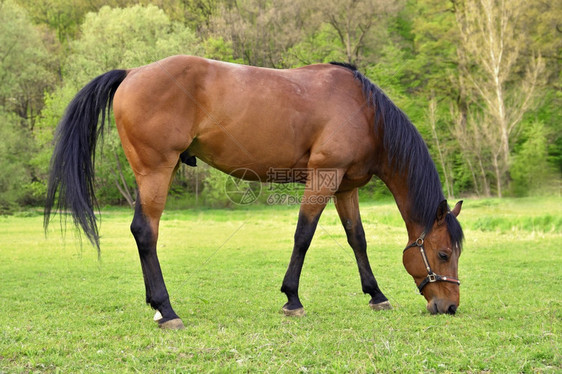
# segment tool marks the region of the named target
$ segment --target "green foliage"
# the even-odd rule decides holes
[[[136,197],[135,194],[136,185],[133,173],[123,152],[119,137],[117,135],[115,130],[105,135],[101,143],[96,162],[96,196],[100,196],[100,201],[104,204],[111,204],[126,205],[128,202],[132,209],[132,203]]]
[[[48,53],[39,30],[33,26],[25,10],[11,0],[0,1],[0,214],[10,213],[22,205],[38,204],[35,186],[37,182],[36,165],[29,161],[35,153],[34,130],[35,118],[43,104],[43,92],[54,83],[54,74],[50,69],[53,58]]]
[[[0,174],[0,214],[10,213],[15,209],[17,204],[24,204],[29,203],[26,188],[32,181],[32,177],[28,163],[28,156],[33,153],[30,143],[27,138],[27,133],[20,125],[21,120],[15,114],[7,113],[0,108],[0,117],[2,120],[0,127],[0,169],[2,172]]]
[[[221,36],[217,37],[211,36],[202,41],[202,47],[204,50],[204,55],[209,58],[221,61],[231,62],[236,63],[243,63],[242,59],[235,59],[233,50],[232,41],[225,41]]]
[[[405,66],[409,77],[408,87],[421,91],[426,94],[438,93],[441,98],[450,95],[455,95],[455,85],[451,84],[456,74],[457,63],[456,48],[458,41],[458,33],[454,13],[451,8],[454,2],[447,2],[439,0],[408,1],[406,17],[411,19],[411,34],[413,50],[413,61]]]
[[[285,56],[285,63],[290,67],[296,67],[316,63],[328,63],[332,61],[337,61],[346,62],[346,57],[341,42],[338,38],[336,33],[328,24],[322,24],[320,28],[300,42],[295,45],[288,50]]]
[[[216,0],[180,0],[185,10],[185,22],[194,30],[201,31],[210,27],[211,19],[215,16],[218,11],[219,4],[222,1]]]
[[[538,108],[535,120],[544,124],[544,129],[547,133],[547,145],[548,161],[560,175],[562,172],[562,112],[560,109],[562,106],[562,91],[558,88],[562,86],[562,70],[557,82],[551,86],[546,88],[543,98],[543,104]]]
[[[534,122],[525,129],[524,136],[525,139],[515,156],[510,169],[510,173],[513,181],[512,185],[513,193],[518,196],[525,196],[539,192],[545,192],[549,190],[548,184],[553,178],[554,171],[548,160],[548,139],[550,134],[543,124],[539,122]]]
[[[213,168],[209,167],[207,176],[205,177],[204,184],[204,188],[202,192],[203,199],[207,206],[216,207],[229,207],[234,203],[230,200],[225,192],[225,188],[228,175],[225,174]]]
[[[172,22],[162,10],[153,5],[145,6],[136,5],[132,7],[123,9],[119,8],[102,7],[99,12],[87,14],[81,29],[81,37],[71,44],[72,54],[67,61],[64,73],[65,81],[77,82],[80,86],[88,82],[94,77],[111,69],[124,68],[130,68],[144,65],[174,54],[197,54],[201,52],[197,38],[191,30],[177,22]]]
[[[4,110],[15,113],[23,119],[21,124],[32,131],[35,117],[41,109],[44,91],[48,89],[54,84],[55,76],[52,63],[54,59],[48,52],[43,42],[41,32],[33,26],[25,10],[11,0],[0,1],[0,105]]]
[[[26,8],[34,22],[46,25],[55,30],[57,37],[61,43],[67,42],[71,38],[75,36],[78,31],[79,25],[83,16],[87,11],[92,10],[92,1],[68,0],[59,0],[55,1],[49,0],[19,0],[18,2]]]

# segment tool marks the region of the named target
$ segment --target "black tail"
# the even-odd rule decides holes
[[[76,96],[69,105],[61,121],[58,125],[55,136],[55,148],[51,160],[49,180],[44,213],[44,226],[46,231],[50,220],[52,210],[62,212],[69,211],[72,215],[74,223],[77,227],[81,227],[88,238],[99,250],[99,234],[94,209],[97,205],[94,193],[94,166],[96,145],[99,134],[103,131],[106,120],[109,118],[113,97],[118,87],[127,75],[127,70],[112,70],[96,78],[86,85]]]

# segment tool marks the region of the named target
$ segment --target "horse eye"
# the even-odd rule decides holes
[[[438,255],[441,260],[446,261],[450,258],[449,257],[445,252],[439,252]]]

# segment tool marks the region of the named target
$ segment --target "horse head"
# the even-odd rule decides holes
[[[409,274],[413,277],[420,292],[427,300],[427,310],[432,314],[442,313],[455,314],[460,302],[458,271],[458,263],[462,245],[463,233],[456,218],[461,211],[462,201],[458,202],[450,212],[447,203],[444,199],[439,205],[435,221],[431,230],[422,232],[419,237],[405,248],[403,255],[403,263]]]

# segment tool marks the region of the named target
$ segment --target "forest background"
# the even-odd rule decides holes
[[[275,68],[288,68],[321,62],[340,61],[355,64],[408,115],[424,137],[439,171],[446,196],[519,196],[543,194],[560,195],[562,167],[562,68],[562,0],[159,0],[149,1],[104,0],[0,0],[0,214],[42,205],[44,198],[54,132],[67,104],[84,84],[109,69],[137,67],[174,54],[192,54],[225,61]],[[135,180],[120,147],[116,131],[111,131],[98,151],[96,181],[98,197],[102,205],[133,205]],[[173,182],[171,196],[178,207],[233,205],[224,192],[225,176],[201,163],[197,168],[182,167]],[[373,180],[362,190],[363,197],[389,194],[380,180]]]

